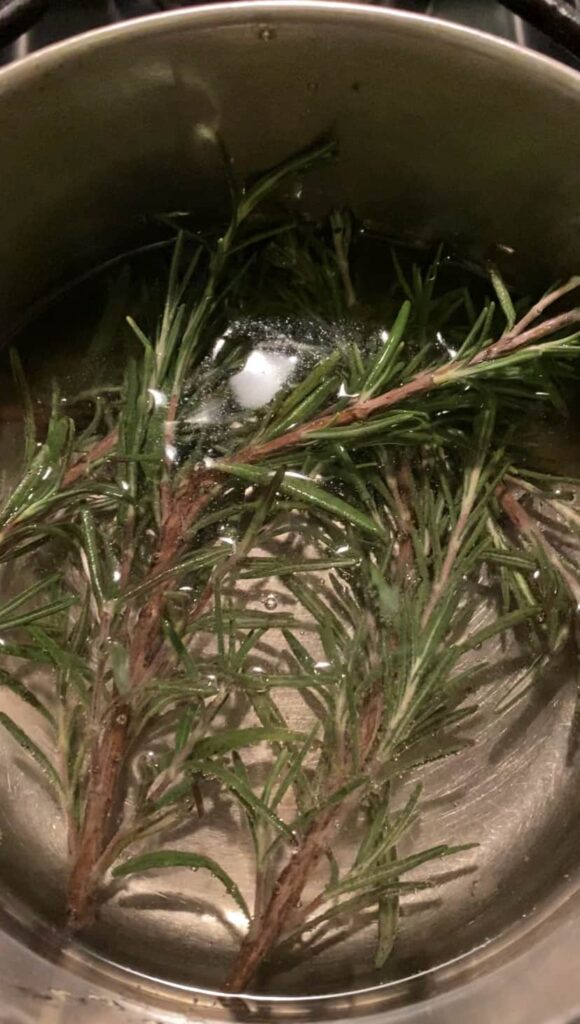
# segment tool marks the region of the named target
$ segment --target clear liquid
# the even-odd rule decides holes
[[[517,650],[507,645],[488,652],[494,666],[480,713],[469,727],[477,745],[425,771],[426,809],[409,839],[409,849],[449,841],[482,843],[477,853],[461,854],[443,888],[407,897],[395,955],[378,975],[371,969],[375,931],[363,917],[311,947],[307,944],[282,963],[274,960],[264,982],[267,992],[297,995],[346,990],[404,977],[459,956],[513,923],[530,905],[550,900],[562,876],[576,866],[575,770],[569,770],[563,753],[574,704],[574,681],[555,692],[550,682],[511,712],[498,737],[496,688],[521,671]],[[198,379],[188,381],[170,461],[178,463],[196,450],[199,461],[211,461],[252,427],[270,404],[340,343],[359,342],[364,351],[380,345],[390,305],[382,296],[384,244],[373,239],[361,243],[358,257],[367,293],[355,320],[326,326],[300,318],[282,318],[271,310],[241,310],[217,331]],[[227,965],[247,927],[244,917],[213,877],[177,869],[112,883],[98,922],[84,939],[90,951],[162,980],[220,990]],[[141,310],[143,281],[155,281],[161,270],[158,259],[137,262],[113,281],[97,278],[51,308],[27,329],[18,344],[42,432],[55,377],[62,401],[81,428],[90,418],[95,391],[109,399],[118,386],[127,357],[137,348],[124,323],[124,314]],[[0,866],[8,901],[22,917],[32,913],[61,924],[67,860],[65,824],[41,776],[14,745],[3,739]],[[167,838],[167,845],[218,858],[251,904],[254,887],[254,852],[248,828],[236,807],[210,779],[202,784],[203,817],[192,804],[191,820]],[[222,595],[238,613],[296,617],[292,629],[324,682],[332,669],[312,618],[276,574],[255,579],[235,578]],[[281,627],[271,627],[253,649],[244,671],[257,679],[253,703],[242,697],[233,700],[214,718],[213,731],[259,723],[260,677],[280,677],[296,668]],[[281,529],[248,553],[253,558],[278,558],[295,562],[327,555],[307,517],[287,510]],[[0,447],[6,491],[18,474],[23,415],[5,362],[0,373]],[[577,456],[576,427],[542,423],[530,440],[530,457],[539,468],[558,456],[560,472],[565,443],[566,472],[575,470]],[[312,697],[281,689],[275,700],[290,729],[306,734],[318,712]],[[163,759],[167,741],[162,735],[150,737],[133,761],[129,805]],[[216,381],[212,368],[224,345],[243,336],[246,354],[234,372]],[[355,812],[337,831],[333,851],[341,866],[351,859],[360,823]],[[201,681],[211,686],[216,634],[213,629],[198,632],[191,651],[206,665]],[[263,744],[245,758],[256,785],[264,779],[273,751]],[[306,577],[313,588],[332,603],[340,581],[323,569]],[[242,536],[238,521],[223,523],[220,543],[233,549]],[[41,692],[50,693],[50,673],[34,665],[25,675]],[[451,265],[447,287],[486,286]],[[47,745],[47,732],[33,714],[26,712],[26,726],[40,746]],[[448,356],[455,350],[454,320],[434,340]],[[58,562],[58,553],[48,550],[28,566],[32,576]],[[9,692],[2,696],[2,708],[16,718],[23,709]],[[199,600],[197,583],[180,583],[183,603]],[[323,865],[303,895],[304,902],[315,895],[327,868]],[[291,793],[279,808],[289,821],[297,810]],[[339,384],[337,399],[354,395],[347,375]],[[2,578],[5,593],[18,583],[9,569]],[[154,406],[165,407],[170,397],[161,392],[150,396]],[[321,465],[317,476],[332,482],[333,465]],[[337,539],[334,552],[348,559],[349,549]],[[490,615],[483,600],[474,617]],[[527,856],[525,880],[517,873]]]

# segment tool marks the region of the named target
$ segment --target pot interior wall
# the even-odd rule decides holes
[[[580,244],[577,168],[580,149],[577,129],[579,86],[566,69],[456,28],[368,9],[310,6],[304,9],[241,4],[226,10],[208,9],[192,17],[182,14],[94,34],[35,57],[0,76],[0,224],[0,309],[5,327],[47,289],[143,234],[143,217],[185,206],[211,218],[226,200],[222,145],[241,176],[266,167],[325,134],[336,136],[341,154],[336,165],[306,185],[302,202],[313,211],[334,203],[348,204],[363,218],[395,235],[417,239],[451,237],[479,258],[504,245],[515,268],[550,280],[577,266]]]

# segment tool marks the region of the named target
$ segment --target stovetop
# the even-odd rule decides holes
[[[0,64],[9,63],[45,46],[85,31],[124,20],[196,5],[187,0],[0,0]],[[383,0],[381,5],[447,19],[487,31],[524,46],[528,46],[580,68],[580,61],[515,15],[497,0]],[[580,10],[580,0],[568,0],[570,6]]]

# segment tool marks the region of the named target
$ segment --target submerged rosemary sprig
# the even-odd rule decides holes
[[[560,308],[578,278],[517,312],[496,269],[479,313],[467,288],[437,288],[441,253],[430,268],[405,274],[395,254],[393,279],[368,316],[350,254],[354,233],[350,216],[336,211],[325,226],[250,219],[286,178],[331,155],[324,145],[267,175],[238,196],[230,225],[221,236],[194,244],[183,231],[174,248],[165,303],[152,324],[130,320],[139,348],[129,352],[122,387],[101,388],[89,425],[79,431],[55,397],[45,438],[37,443],[31,404],[17,356],[12,361],[26,412],[25,469],[0,510],[0,559],[37,575],[0,607],[4,662],[0,684],[35,709],[51,737],[52,750],[43,748],[3,711],[0,723],[46,772],[67,815],[71,864],[67,917],[74,928],[88,924],[107,877],[178,866],[211,871],[251,922],[227,984],[235,992],[248,987],[265,958],[370,907],[376,910],[378,967],[385,962],[394,941],[400,896],[430,882],[409,872],[462,846],[400,852],[420,807],[420,784],[400,806],[398,783],[425,761],[459,749],[458,727],[473,709],[465,702],[481,679],[469,653],[495,635],[517,633],[530,652],[531,671],[575,635],[580,582],[571,551],[580,521],[573,507],[553,496],[554,481],[521,468],[517,429],[531,409],[561,409],[580,355],[579,308]],[[222,865],[205,854],[166,847],[166,836],[201,812],[207,777],[239,806],[253,839],[256,861],[254,905]],[[244,369],[255,343],[250,324],[264,332],[260,352],[272,350],[272,335],[288,334],[303,374],[291,376],[258,411],[241,415],[231,396],[232,379]],[[291,613],[248,607],[248,593],[259,580],[273,581],[291,600]],[[355,819],[359,843],[349,865],[338,866],[331,852],[333,829]],[[54,680],[54,701],[25,686],[18,666],[43,664]],[[476,627],[470,586],[484,579],[490,597],[489,621]],[[308,730],[290,720],[283,696],[290,692],[310,710]],[[247,752],[258,745],[271,755],[267,777],[257,782]],[[223,723],[232,700],[244,700],[248,720],[234,728]],[[142,752],[153,737],[161,750],[158,765],[143,764]],[[260,664],[266,639],[276,636],[277,663]],[[538,513],[554,522],[554,537],[539,529]]]

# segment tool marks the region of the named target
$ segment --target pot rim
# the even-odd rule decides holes
[[[93,29],[33,52],[0,70],[0,91],[18,87],[29,79],[55,69],[66,60],[80,57],[101,46],[124,44],[140,38],[160,35],[196,24],[205,28],[242,21],[260,24],[278,18],[312,21],[331,21],[338,17],[354,21],[390,24],[401,23],[411,30],[423,34],[446,34],[449,42],[466,46],[491,57],[502,54],[524,67],[535,65],[551,78],[554,85],[570,88],[580,94],[580,72],[550,57],[483,31],[435,17],[345,0],[226,0],[226,2],[206,3],[200,6],[161,12]]]

